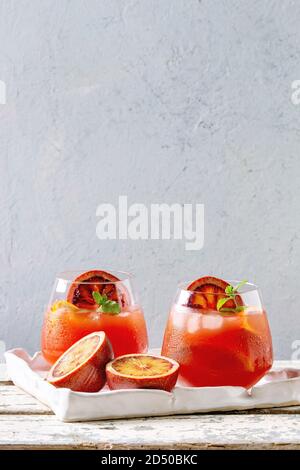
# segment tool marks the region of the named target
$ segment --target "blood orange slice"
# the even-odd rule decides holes
[[[106,364],[113,359],[113,349],[104,331],[92,333],[84,337],[71,346],[55,363],[50,370],[47,378],[48,382],[57,387],[64,387],[69,388],[74,391],[89,392],[97,392],[103,387],[106,381],[105,368]]]
[[[208,309],[217,310],[217,306],[218,300],[227,296],[225,290],[230,284],[224,280],[214,277],[210,276],[206,276],[193,281],[187,288],[187,290],[195,292],[189,297],[188,306],[195,308],[204,309]],[[227,309],[234,309],[238,306],[243,306],[243,301],[239,295],[235,295],[235,300],[230,299],[222,306]]]
[[[178,377],[179,365],[175,360],[162,356],[156,356],[144,354],[128,354],[117,358],[106,366],[107,381],[110,389],[133,389],[137,388],[150,389],[159,389],[167,391],[171,391],[175,385]]]
[[[116,286],[116,282],[120,281],[120,279],[113,275],[107,272],[99,270],[93,270],[81,274],[74,280],[69,289],[67,297],[67,301],[80,308],[87,309],[93,309],[98,307],[92,295],[93,292],[98,292],[102,295],[106,295],[108,299],[118,302],[123,306],[127,303],[125,288],[126,287],[122,286],[122,292],[120,292],[121,288]]]

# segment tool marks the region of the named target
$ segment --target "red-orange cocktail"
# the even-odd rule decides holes
[[[180,379],[185,385],[194,386],[223,386],[228,385],[249,388],[255,384],[271,368],[273,359],[271,335],[266,314],[262,306],[260,296],[256,287],[245,283],[239,292],[234,291],[234,283],[229,284],[233,289],[227,288],[228,295],[225,291],[226,285],[216,285],[215,278],[205,278],[206,286],[200,282],[199,290],[180,289],[170,313],[165,332],[162,350],[162,354],[176,360],[180,365]]]
[[[45,315],[42,333],[42,351],[45,358],[52,363],[73,344],[84,336],[95,331],[104,331],[107,335],[112,344],[115,357],[125,354],[147,352],[148,340],[145,320],[141,307],[136,303],[129,278],[120,280],[121,274],[117,273],[119,277],[103,271],[96,270],[81,274],[74,279],[74,273],[66,273],[57,279],[50,303]]]

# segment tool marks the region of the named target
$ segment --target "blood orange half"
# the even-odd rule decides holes
[[[209,276],[205,276],[194,281],[188,285],[187,290],[195,292],[191,294],[189,298],[188,306],[195,308],[204,309],[208,309],[217,310],[217,304],[218,300],[227,296],[225,290],[230,284],[223,280],[215,277]],[[243,301],[239,295],[235,295],[235,301],[230,299],[224,304],[224,308],[234,309],[238,306],[243,306]]]
[[[126,290],[124,286],[116,286],[116,282],[120,282],[119,278],[105,271],[99,270],[91,270],[93,271],[88,271],[81,274],[74,280],[69,289],[67,297],[67,301],[80,308],[87,309],[93,309],[98,307],[93,297],[92,293],[96,291],[102,295],[106,295],[109,300],[120,302],[122,307],[127,304],[126,294]]]
[[[171,391],[175,385],[178,377],[179,365],[175,360],[162,356],[156,356],[144,354],[127,354],[119,357],[113,361],[106,365],[106,369],[107,381],[110,389],[133,389],[137,388],[150,389],[159,389],[167,391]]]
[[[84,337],[71,346],[55,363],[50,370],[47,378],[48,382],[57,387],[64,387],[69,388],[74,391],[89,392],[97,392],[103,387],[106,381],[105,367],[108,362],[112,360],[113,356],[113,349],[104,331],[92,333]]]

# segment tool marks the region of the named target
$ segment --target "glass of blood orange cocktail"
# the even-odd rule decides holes
[[[272,366],[273,359],[272,342],[268,321],[259,290],[255,285],[246,282],[231,281],[227,282],[213,277],[203,277],[191,283],[185,283],[180,286],[168,318],[162,348],[162,354],[176,360],[180,365],[180,381],[187,386],[241,386],[248,389],[258,382]]]
[[[69,347],[81,338],[95,331],[105,331],[112,345],[115,357],[125,354],[134,353],[146,353],[148,346],[148,339],[146,325],[142,309],[138,303],[132,285],[132,276],[127,273],[106,271],[95,269],[83,273],[75,272],[66,272],[59,275],[56,279],[48,308],[46,309],[42,331],[41,346],[44,357],[51,363],[55,362]]]

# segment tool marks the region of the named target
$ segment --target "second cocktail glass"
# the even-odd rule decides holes
[[[272,365],[273,357],[271,336],[267,317],[262,302],[260,292],[256,286],[245,282],[231,281],[226,282],[215,278],[201,278],[207,280],[206,285],[197,287],[197,281],[191,284],[194,288],[190,290],[186,287],[190,283],[184,283],[178,290],[170,312],[165,332],[162,350],[162,354],[176,360],[180,365],[180,378],[182,383],[187,386],[240,386],[249,388],[265,375]],[[235,292],[235,286],[243,284],[241,291]],[[224,291],[227,284],[227,292],[232,292],[231,299]],[[223,307],[217,310],[218,301]]]

